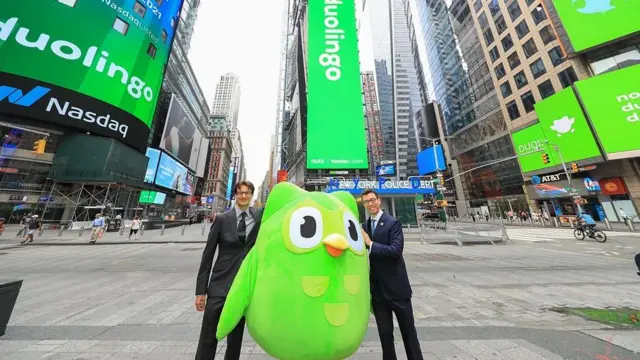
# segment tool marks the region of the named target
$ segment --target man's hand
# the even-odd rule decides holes
[[[362,233],[366,246],[371,246],[372,242],[372,241],[369,236],[364,229],[362,229]]]
[[[196,295],[195,304],[196,310],[199,312],[201,312],[205,310],[206,304],[206,295]]]

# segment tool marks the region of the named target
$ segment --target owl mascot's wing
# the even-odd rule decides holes
[[[236,326],[244,315],[252,297],[255,282],[257,263],[257,257],[256,252],[253,248],[244,260],[235,278],[224,305],[218,325],[216,336],[217,339],[220,340],[227,336]]]

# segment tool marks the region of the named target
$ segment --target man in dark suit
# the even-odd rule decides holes
[[[195,360],[214,360],[218,342],[215,336],[222,309],[229,291],[242,262],[255,243],[260,225],[263,209],[256,209],[249,206],[255,189],[253,183],[246,181],[239,181],[234,188],[236,205],[229,210],[216,216],[210,230],[198,273],[196,287],[196,297],[195,304],[197,311],[204,311],[203,322]],[[245,322],[243,318],[232,332],[227,336],[227,348],[225,354],[225,359],[239,359]],[[216,262],[211,270],[217,246],[219,248]]]
[[[393,327],[393,314],[396,315],[408,360],[422,360],[423,358],[415,326],[411,301],[412,291],[402,253],[404,244],[401,222],[381,210],[381,199],[375,191],[370,189],[365,189],[362,194],[363,203],[369,213],[364,229],[364,238],[369,252],[370,264],[370,277],[372,305],[382,347],[384,360],[395,360],[396,356],[394,344]]]

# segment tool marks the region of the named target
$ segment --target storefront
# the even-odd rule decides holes
[[[622,177],[610,177],[597,180],[596,182],[598,189],[598,196],[607,217],[610,221],[615,221],[624,222],[624,218],[627,217],[635,222],[639,222],[637,211],[630,196],[629,191]]]
[[[402,181],[362,179],[346,179],[330,179],[325,191],[329,193],[337,191],[347,191],[355,197],[358,203],[361,221],[365,221],[366,213],[361,201],[361,193],[368,188],[375,190],[381,198],[382,202],[382,209],[400,220],[403,225],[418,225],[417,209],[418,211],[417,203],[425,195],[435,194],[436,192],[432,181],[415,179]]]

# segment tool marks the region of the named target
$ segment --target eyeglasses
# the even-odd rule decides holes
[[[241,192],[237,192],[236,195],[243,195],[245,196],[254,194],[252,193],[254,192],[246,191],[239,191]]]
[[[378,199],[376,198],[371,198],[373,199],[364,200],[363,198],[363,203],[367,204],[374,203],[376,203],[374,202]]]

